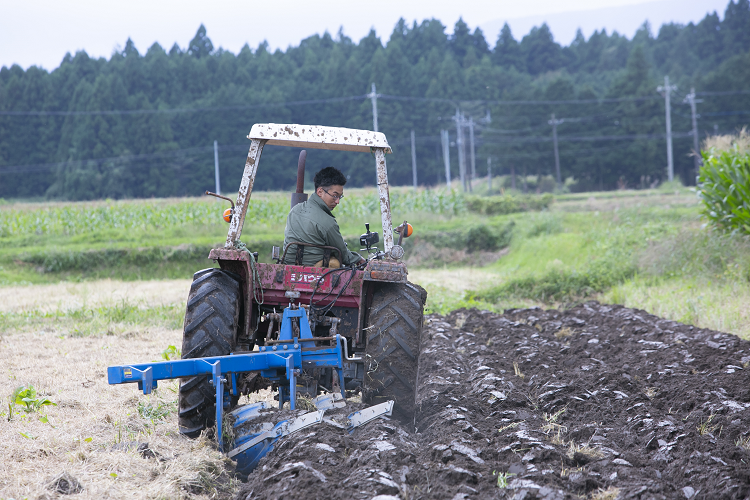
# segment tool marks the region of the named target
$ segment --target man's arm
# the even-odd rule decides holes
[[[365,260],[357,253],[349,251],[339,229],[338,224],[334,222],[334,224],[329,228],[327,236],[327,245],[335,247],[341,252],[342,262],[343,265],[349,265],[358,263]]]

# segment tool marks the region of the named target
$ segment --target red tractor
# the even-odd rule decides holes
[[[248,137],[251,143],[237,199],[228,215],[229,231],[224,247],[212,250],[208,256],[220,265],[195,273],[189,294],[183,332],[182,358],[201,358],[251,352],[260,348],[279,350],[287,340],[279,340],[282,309],[304,307],[315,341],[302,343],[311,349],[321,348],[338,334],[345,338],[346,361],[342,381],[336,371],[329,368],[304,367],[295,380],[297,393],[315,396],[321,388],[331,392],[361,389],[364,402],[394,401],[394,414],[402,420],[410,421],[414,415],[419,351],[426,291],[408,281],[401,240],[413,231],[406,222],[394,230],[392,224],[385,155],[391,151],[384,134],[370,131],[307,125],[255,124]],[[371,153],[375,156],[383,238],[383,250],[377,247],[379,235],[369,229],[359,238],[363,249],[369,251],[366,264],[357,268],[310,267],[282,264],[287,249],[274,248],[271,265],[257,262],[257,254],[247,249],[240,239],[261,154],[265,144],[286,146]],[[209,376],[182,378],[179,391],[179,424],[181,433],[194,437],[213,424],[216,417],[216,395]],[[261,375],[257,372],[244,375],[237,383],[241,393],[249,393],[265,385]],[[292,194],[292,206],[308,198],[303,192],[305,154],[303,150],[298,169],[297,192]],[[236,405],[237,395],[223,401],[226,408]],[[326,262],[336,248],[324,248]],[[279,405],[289,398],[279,390]],[[299,324],[293,325],[294,332],[299,332]],[[394,244],[394,231],[400,238]]]

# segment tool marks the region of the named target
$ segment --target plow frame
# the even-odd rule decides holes
[[[148,395],[159,385],[157,381],[202,375],[208,375],[216,392],[216,417],[217,439],[220,450],[223,451],[222,424],[224,408],[230,406],[230,395],[239,396],[237,376],[249,372],[259,372],[262,376],[279,383],[279,408],[283,407],[284,402],[289,401],[291,410],[296,409],[296,377],[303,367],[308,368],[330,367],[336,369],[342,382],[345,362],[355,360],[349,358],[345,340],[339,335],[335,335],[335,346],[314,346],[315,340],[310,331],[305,310],[287,308],[284,312],[284,322],[290,338],[280,338],[288,343],[260,347],[260,351],[213,357],[114,366],[108,367],[108,384],[138,383],[138,388]],[[300,337],[291,337],[291,318],[299,318]],[[345,399],[345,391],[342,383],[341,390]],[[288,395],[285,386],[288,381]]]

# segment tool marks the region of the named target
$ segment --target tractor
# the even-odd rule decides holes
[[[179,432],[194,438],[216,423],[217,401],[226,408],[234,408],[240,395],[255,391],[272,383],[278,390],[279,408],[288,400],[294,408],[295,396],[304,395],[314,398],[322,390],[346,395],[348,391],[361,391],[363,403],[393,401],[393,414],[406,423],[414,416],[419,353],[426,291],[407,280],[407,268],[404,262],[403,238],[411,236],[412,228],[406,221],[393,229],[385,155],[392,152],[383,133],[342,128],[291,124],[254,124],[248,137],[251,142],[236,202],[213,193],[233,205],[224,213],[230,229],[223,247],[211,250],[209,256],[220,268],[207,268],[194,274],[188,298],[183,332],[182,359],[211,358],[257,353],[275,353],[302,346],[301,368],[269,381],[261,370],[234,374],[222,401],[209,372],[182,378],[179,388]],[[305,267],[301,260],[306,243],[290,242],[286,248],[273,247],[271,263],[258,263],[258,254],[247,248],[240,240],[262,151],[265,145],[371,153],[375,158],[382,229],[382,249],[377,247],[381,237],[366,224],[359,243],[367,254],[366,264],[356,267],[328,268],[328,261],[338,250],[325,246],[323,267]],[[338,341],[343,352],[339,366],[306,360],[305,355],[336,346]],[[291,194],[291,206],[307,200],[304,190],[305,149],[298,162],[297,191]]]

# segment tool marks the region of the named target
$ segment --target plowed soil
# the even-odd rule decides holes
[[[506,311],[503,315],[477,311],[457,311],[446,317],[427,317],[421,344],[418,410],[414,425],[402,425],[394,420],[378,420],[349,433],[321,424],[283,439],[244,484],[237,498],[342,499],[428,499],[510,498],[523,499],[613,498],[630,499],[750,499],[750,343],[728,334],[691,327],[635,310],[591,302],[566,311],[531,309]]]

